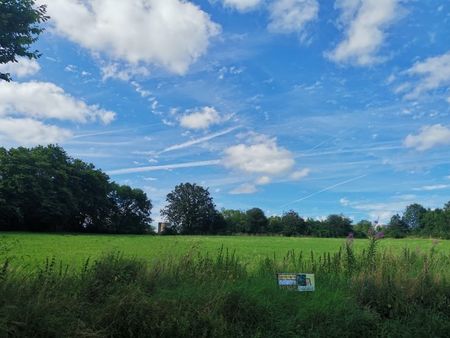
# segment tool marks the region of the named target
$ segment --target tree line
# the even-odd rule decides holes
[[[313,218],[303,218],[295,210],[290,210],[279,216],[266,216],[263,210],[259,208],[252,208],[246,211],[242,210],[224,209],[218,211],[207,189],[195,184],[184,183],[177,186],[167,197],[167,206],[160,212],[169,223],[162,234],[222,234],[226,235],[237,234],[267,234],[289,236],[338,237],[352,236],[362,238],[368,237],[377,232],[387,237],[402,238],[410,235],[417,236],[428,236],[444,238],[450,238],[450,201],[443,208],[427,209],[417,203],[407,206],[402,215],[397,214],[393,216],[387,224],[383,225],[367,220],[361,220],[355,224],[351,219],[343,215],[333,214],[321,220]]]
[[[46,147],[40,146],[29,149],[22,147],[8,150],[0,147],[0,230],[25,231],[56,231],[110,233],[143,233],[152,232],[150,213],[152,205],[146,194],[141,189],[136,189],[110,181],[108,175],[97,169],[91,164],[69,157],[61,147],[51,145]]]

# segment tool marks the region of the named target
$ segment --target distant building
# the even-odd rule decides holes
[[[158,233],[160,233],[164,232],[165,229],[170,226],[170,223],[166,222],[159,222],[158,225]]]

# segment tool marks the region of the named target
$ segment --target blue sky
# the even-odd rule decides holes
[[[450,4],[444,1],[356,0],[317,1],[313,0],[133,0],[120,2],[113,0],[38,0],[47,3],[51,19],[36,46],[43,54],[37,62],[25,60],[0,67],[13,73],[14,83],[0,83],[0,145],[7,147],[59,143],[73,156],[93,163],[119,182],[142,188],[154,203],[153,216],[157,221],[167,193],[179,182],[195,182],[209,188],[218,207],[245,209],[258,206],[270,215],[293,209],[306,217],[322,217],[332,213],[343,213],[357,220],[363,218],[384,222],[413,201],[434,209],[450,199]]]

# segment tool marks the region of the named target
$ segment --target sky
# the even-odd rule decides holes
[[[450,197],[450,2],[434,0],[126,0],[38,0],[39,5],[47,3],[50,20],[35,46],[43,55],[36,62],[20,58],[19,63],[0,65],[0,71],[10,71],[15,81],[0,83],[0,146],[8,147],[60,144],[72,156],[90,162],[110,175],[116,182],[143,189],[153,202],[152,218],[160,221],[159,211],[165,204],[165,195],[181,182],[193,182],[208,188],[218,208],[247,209],[260,206],[268,215],[279,215],[292,208],[304,217],[322,218],[331,213],[343,213],[356,221],[363,218],[383,222],[415,201],[429,208],[441,207]]]

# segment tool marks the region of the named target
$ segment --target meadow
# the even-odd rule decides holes
[[[332,253],[336,252],[345,244],[345,239],[341,238],[278,237],[274,236],[170,236],[71,234],[16,233],[2,232],[0,236],[0,259],[8,257],[13,265],[31,268],[41,265],[48,259],[54,258],[74,268],[79,268],[88,259],[92,260],[112,252],[119,252],[126,257],[133,257],[149,261],[169,256],[178,257],[188,252],[194,251],[204,254],[215,255],[221,247],[235,253],[239,257],[241,262],[251,267],[256,265],[259,261],[267,257],[282,257],[292,250],[298,253],[309,254],[312,250],[315,254]],[[397,253],[406,248],[416,251],[428,252],[433,247],[439,252],[450,254],[450,240],[438,240],[418,238],[409,238],[405,239],[382,239],[379,244],[380,248]],[[354,250],[359,251],[367,246],[368,239],[354,239]]]
[[[143,236],[64,235],[3,233],[0,237],[0,337],[299,337],[447,337],[450,330],[450,242],[427,239],[382,240],[374,238],[366,240],[266,237],[203,237],[193,236],[173,237]],[[314,272],[316,279],[316,291],[305,293],[280,289],[275,278],[277,272]]]

